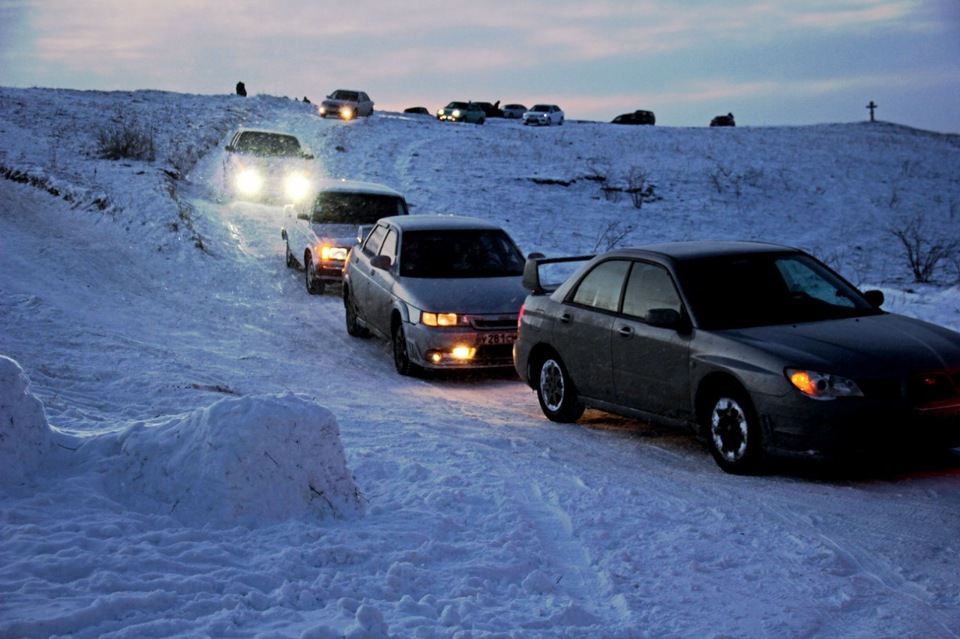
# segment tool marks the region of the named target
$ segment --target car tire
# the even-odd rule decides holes
[[[355,337],[365,337],[370,334],[366,327],[361,326],[358,320],[358,315],[355,303],[349,291],[349,288],[345,288],[344,293],[345,321],[346,329],[349,335]]]
[[[316,269],[311,255],[308,252],[305,256],[304,272],[305,270],[305,284],[308,295],[321,295],[324,291],[324,282],[316,278]]]
[[[552,421],[564,423],[571,423],[576,422],[584,412],[584,406],[578,399],[575,387],[562,361],[558,356],[551,354],[541,360],[534,369],[537,395],[541,408],[545,416]]]
[[[712,394],[706,405],[704,417],[704,426],[709,448],[716,462],[725,472],[741,475],[754,474],[759,470],[763,457],[761,429],[754,409],[747,393],[737,386],[731,384],[722,387]]]
[[[413,376],[418,376],[421,370],[420,367],[413,363],[410,359],[406,340],[402,322],[397,322],[392,331],[392,341],[395,367],[397,372],[402,375]]]

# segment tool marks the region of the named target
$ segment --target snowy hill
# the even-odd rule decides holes
[[[956,533],[960,526],[960,450],[917,464],[872,465],[841,474],[805,465],[755,479],[724,475],[694,437],[591,411],[576,428],[546,422],[533,395],[509,373],[415,379],[395,375],[387,344],[347,336],[338,291],[312,298],[283,260],[281,208],[221,201],[222,148],[238,125],[288,130],[313,148],[318,175],[380,181],[405,193],[413,211],[471,214],[503,224],[527,253],[574,254],[663,240],[725,238],[774,240],[808,249],[860,286],[884,289],[888,308],[960,330],[960,138],[885,123],[784,128],[682,129],[575,122],[539,130],[493,119],[483,126],[443,124],[432,118],[383,112],[354,122],[322,121],[309,105],[281,98],[0,88],[0,448],[0,637],[146,637],[239,636],[374,639],[380,637],[960,637]],[[952,246],[931,272],[931,283],[916,284],[899,232],[922,251]],[[143,159],[101,158],[105,135],[142,132]]]

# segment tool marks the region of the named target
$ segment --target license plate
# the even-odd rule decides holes
[[[514,343],[517,339],[517,332],[502,332],[500,333],[482,333],[477,336],[476,345],[502,345]]]

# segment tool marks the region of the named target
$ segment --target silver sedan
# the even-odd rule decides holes
[[[474,218],[444,215],[411,215],[382,218],[362,243],[351,249],[344,271],[343,296],[347,333],[362,337],[371,332],[392,341],[395,368],[401,375],[417,374],[425,369],[445,370],[512,366],[512,345],[516,339],[519,309],[528,291],[521,285],[525,258],[507,232],[495,224]]]

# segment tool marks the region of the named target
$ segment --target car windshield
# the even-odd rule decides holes
[[[803,253],[722,256],[681,262],[678,273],[699,328],[717,330],[809,322],[872,315],[880,312],[855,288],[825,266]]]
[[[464,102],[450,102],[446,108],[451,109],[466,109],[468,106],[468,104]]]
[[[296,137],[288,135],[251,131],[246,131],[240,135],[234,146],[234,151],[260,156],[297,156],[301,154],[301,147]]]
[[[403,235],[400,256],[400,275],[421,278],[473,278],[522,276],[525,258],[506,232],[499,229],[464,229],[460,230],[430,230],[408,231]]]
[[[318,195],[310,216],[310,223],[331,224],[329,223],[362,225],[373,224],[382,217],[407,214],[403,198],[392,195],[349,192],[323,192]]]
[[[358,101],[358,92],[345,90],[339,90],[332,93],[331,99],[334,99],[348,101]]]
[[[541,105],[536,105],[532,107],[531,111],[536,112],[549,112],[550,110],[550,105],[546,105],[540,104]]]

